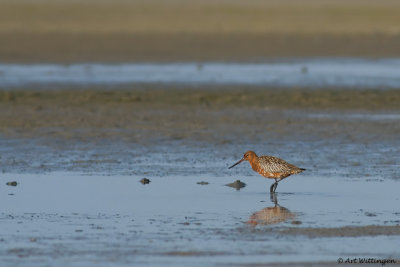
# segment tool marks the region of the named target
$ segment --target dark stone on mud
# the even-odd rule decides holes
[[[148,180],[150,179],[144,178],[139,181],[143,184],[148,184],[152,181]]]
[[[6,185],[11,186],[17,186],[18,183],[15,181],[10,181],[12,182],[7,182]]]
[[[205,181],[199,181],[201,182],[197,182],[197,184],[202,185],[207,185],[210,183]]]
[[[239,180],[236,180],[235,182],[227,184],[225,185],[227,186],[235,188],[236,190],[240,190],[242,188],[246,186],[247,185]]]

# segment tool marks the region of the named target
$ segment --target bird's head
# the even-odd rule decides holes
[[[234,167],[240,163],[244,161],[248,161],[250,162],[256,157],[258,156],[254,153],[256,152],[251,151],[247,151],[242,158],[242,159],[237,162],[230,167],[228,168],[230,169]]]

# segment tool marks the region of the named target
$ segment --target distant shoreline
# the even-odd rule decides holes
[[[14,1],[2,0],[0,12],[0,60],[4,63],[64,63],[89,62],[160,62],[215,61],[255,61],[267,58],[292,57],[400,57],[400,2],[391,0],[373,1],[360,0],[334,1],[300,0],[296,1],[260,1],[256,0],[240,1],[187,1],[179,0],[163,1],[159,0],[147,1],[52,1],[48,0],[34,1]]]

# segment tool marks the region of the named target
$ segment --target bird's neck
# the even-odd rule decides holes
[[[258,169],[258,161],[257,157],[253,157],[250,161],[249,159],[249,162],[253,170],[257,171]]]

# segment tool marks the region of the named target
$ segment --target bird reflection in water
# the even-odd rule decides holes
[[[249,220],[247,223],[252,225],[254,226],[258,225],[262,225],[277,224],[288,220],[292,220],[296,217],[295,213],[294,213],[290,211],[286,208],[279,205],[278,206],[278,201],[275,193],[271,193],[271,200],[274,204],[274,206],[272,207],[267,207],[261,210],[256,212],[251,215]]]

